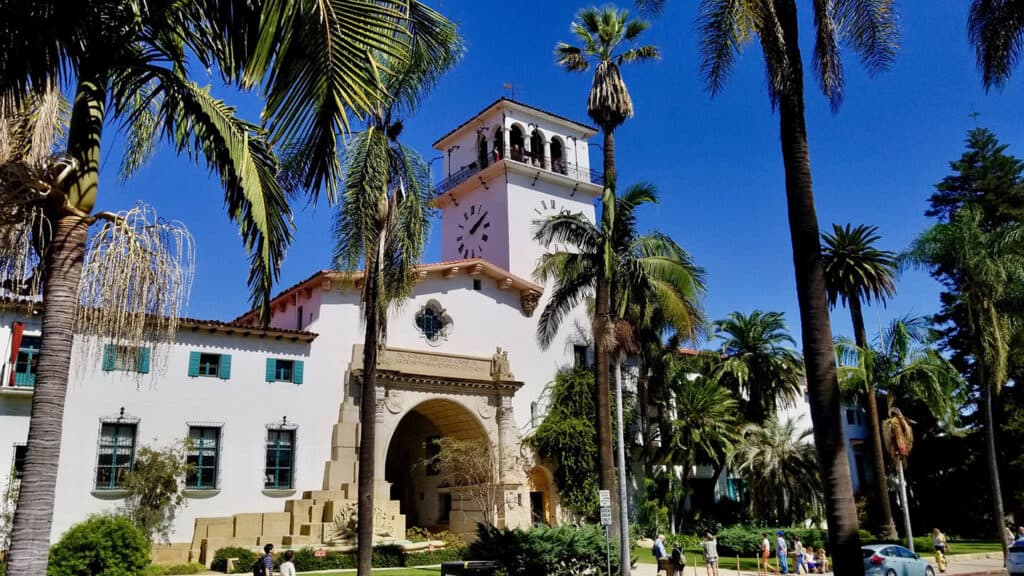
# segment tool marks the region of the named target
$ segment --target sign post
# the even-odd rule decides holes
[[[611,502],[611,495],[609,490],[599,490],[600,522],[605,529],[606,543],[606,553],[607,575],[611,576],[610,553],[610,527],[612,523]]]

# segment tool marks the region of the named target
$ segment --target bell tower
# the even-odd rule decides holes
[[[438,186],[436,204],[442,210],[442,260],[482,258],[520,277],[531,278],[538,259],[545,250],[533,237],[539,221],[559,212],[582,213],[593,222],[595,216],[593,200],[602,192],[602,176],[590,169],[588,139],[596,134],[596,129],[549,112],[502,97],[435,142],[433,147],[443,154],[445,178]]]

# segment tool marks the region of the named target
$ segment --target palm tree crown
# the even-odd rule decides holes
[[[833,223],[833,233],[822,233],[822,252],[829,303],[833,308],[839,301],[846,307],[854,298],[860,302],[876,301],[883,302],[895,294],[896,253],[878,249],[874,245],[879,239],[876,227],[861,225],[851,228],[850,223],[843,227]]]
[[[721,353],[724,358],[715,368],[713,374],[721,382],[745,398],[745,411],[748,421],[759,424],[776,413],[780,408],[792,405],[800,396],[804,373],[802,360],[799,353],[793,348],[795,342],[786,329],[783,313],[755,311],[747,315],[737,312],[730,313],[727,318],[714,322],[715,338],[722,340]]]
[[[987,88],[1004,86],[1021,57],[1020,45],[1024,37],[1024,4],[1011,0],[972,0],[968,22],[969,40],[975,49],[977,65],[982,73],[983,85]]]
[[[653,45],[633,46],[642,33],[650,26],[645,20],[630,19],[628,10],[608,6],[599,9],[593,7],[582,10],[570,27],[581,43],[581,47],[562,42],[557,43],[555,50],[557,63],[568,71],[581,72],[595,66],[594,76],[587,107],[588,115],[602,128],[616,128],[633,115],[633,103],[619,69],[622,64],[660,59],[660,51]]]

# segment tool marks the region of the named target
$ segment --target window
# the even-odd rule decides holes
[[[19,387],[33,387],[35,383],[39,353],[41,346],[41,337],[37,336],[23,336],[19,347],[15,365],[14,384]]]
[[[574,367],[578,369],[587,367],[588,364],[587,359],[588,346],[584,345],[574,345],[573,347]]]
[[[205,353],[194,351],[190,353],[188,371],[189,377],[218,377],[222,379],[226,379],[230,378],[231,363],[231,356],[227,354]]]
[[[273,428],[268,429],[266,448],[265,489],[291,489],[293,485],[295,434],[295,429]]]
[[[473,290],[476,291],[481,291],[482,289],[482,281],[479,279],[473,279]]]
[[[27,446],[23,445],[14,445],[14,460],[13,467],[15,479],[20,480],[24,474],[24,469]]]
[[[438,495],[438,506],[439,508],[438,523],[447,524],[450,518],[450,513],[452,509],[452,497],[450,493],[442,493]]]
[[[423,335],[428,344],[434,345],[438,345],[447,338],[452,324],[452,319],[441,306],[439,302],[435,300],[430,300],[416,313],[414,319],[416,327]]]
[[[848,425],[854,425],[855,420],[854,411],[853,409],[846,409],[846,420]]]
[[[111,422],[102,424],[100,436],[96,480],[96,490],[112,490],[122,488],[125,476],[131,469],[135,453],[135,442],[137,427],[135,423]]]
[[[304,313],[303,306],[298,306],[297,308],[296,329],[300,331],[303,327],[303,317]]]
[[[221,427],[209,426],[189,426],[189,443],[186,461],[190,468],[186,476],[186,488],[197,490],[213,490],[217,488],[217,484],[220,444]]]
[[[303,384],[303,362],[298,360],[268,358],[266,368],[266,382],[290,382],[296,384]]]
[[[103,371],[122,371],[144,373],[148,373],[150,369],[150,348],[110,344],[105,344],[103,353],[102,366]]]

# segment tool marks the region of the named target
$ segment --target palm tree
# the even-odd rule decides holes
[[[786,193],[808,390],[816,446],[825,479],[825,498],[830,541],[839,573],[860,574],[862,569],[857,519],[841,425],[837,377],[810,166],[804,103],[804,69],[798,37],[799,30],[796,0],[755,1],[751,0],[701,0],[699,25],[701,31],[702,73],[712,96],[721,91],[739,53],[757,37],[764,56],[769,102],[779,112],[780,138],[785,171]],[[843,42],[856,53],[871,75],[886,69],[894,59],[898,45],[897,15],[893,0],[838,0],[831,2],[813,1],[814,42],[811,69],[834,112],[840,107],[844,93],[844,77],[840,46]],[[641,5],[658,11],[667,0],[636,0]]]
[[[353,270],[365,262],[361,299],[365,327],[360,412],[361,425],[358,476],[358,574],[370,575],[373,538],[374,460],[377,356],[386,339],[388,310],[410,296],[414,282],[413,269],[419,262],[426,244],[432,191],[429,167],[419,154],[399,141],[404,120],[414,112],[419,102],[442,75],[458,62],[463,52],[462,42],[453,23],[422,5],[419,9],[431,16],[411,23],[408,32],[411,50],[407,61],[385,60],[381,81],[392,99],[376,108],[368,118],[365,130],[354,136],[347,147],[343,164],[344,173],[342,201],[335,226],[335,261],[342,269]]]
[[[978,406],[984,420],[987,457],[993,506],[994,535],[1003,542],[1004,558],[1008,552],[1003,533],[1003,505],[999,476],[992,405],[1008,378],[1009,343],[1013,337],[1014,327],[1004,310],[1012,291],[1024,281],[1024,226],[1010,225],[994,230],[986,229],[981,210],[971,204],[949,215],[948,221],[936,224],[917,237],[903,258],[910,264],[930,270],[932,274],[943,279],[956,292],[955,296],[966,311],[966,325],[959,327],[970,343],[973,358],[972,373],[974,382],[980,388],[982,405]]]
[[[972,0],[969,13],[968,25],[969,39],[975,49],[977,64],[982,74],[983,85],[987,89],[993,87],[1003,87],[1008,80],[1020,58],[1019,46],[1024,36],[1024,6],[1012,0]]]
[[[682,469],[682,485],[685,491],[689,488],[690,477],[697,465],[708,465],[717,468],[724,464],[739,438],[738,431],[741,421],[738,403],[730,391],[712,379],[703,377],[692,378],[680,369],[671,378],[671,392],[666,401],[670,432],[664,443],[665,457],[661,463]],[[676,509],[675,514],[681,514],[682,510]],[[680,498],[678,505],[684,503]]]
[[[840,302],[849,309],[857,348],[867,349],[868,344],[861,304],[872,301],[883,303],[895,294],[896,253],[878,249],[874,245],[879,239],[876,227],[861,225],[852,228],[848,223],[845,228],[833,223],[833,234],[822,233],[822,253],[828,300],[831,308],[835,308]],[[893,539],[896,535],[889,498],[887,477],[881,438],[880,421],[874,383],[869,379],[864,381],[869,431],[869,441],[876,482],[874,498],[879,515],[881,534],[884,539]]]
[[[602,130],[604,139],[603,150],[604,190],[602,196],[601,229],[610,230],[614,227],[616,200],[616,174],[614,148],[614,130],[633,115],[633,105],[620,71],[621,64],[657,60],[660,56],[658,49],[651,45],[634,46],[649,24],[642,20],[630,20],[628,12],[610,6],[602,9],[592,8],[582,10],[571,26],[571,31],[583,46],[575,46],[560,41],[555,48],[557,63],[569,72],[584,72],[593,64],[595,69],[587,106],[588,114]],[[614,483],[610,413],[609,356],[610,330],[609,303],[613,255],[609,243],[596,271],[594,339],[595,343],[597,426],[599,442],[599,481],[602,489],[612,490]]]
[[[730,313],[726,319],[717,321],[713,324],[715,338],[722,340],[721,353],[724,358],[713,370],[713,377],[743,399],[745,417],[749,423],[761,424],[775,415],[780,408],[794,405],[800,397],[804,374],[803,363],[798,352],[793,347],[796,341],[787,333],[783,313],[755,311],[747,315],[737,312]]]
[[[17,193],[25,214],[46,226],[28,224],[38,265],[31,276],[40,283],[45,305],[42,322],[43,336],[28,442],[22,502],[16,514],[9,566],[12,573],[42,575],[46,570],[63,409],[87,231],[96,222],[118,225],[124,220],[111,213],[97,211],[104,129],[116,125],[126,137],[127,147],[121,174],[127,176],[143,164],[161,140],[216,172],[224,188],[228,216],[237,223],[250,257],[249,283],[252,300],[263,322],[269,321],[269,300],[290,235],[291,217],[284,193],[276,178],[279,170],[271,145],[306,151],[290,169],[295,184],[315,192],[325,186],[330,196],[339,172],[337,133],[347,128],[348,111],[364,112],[388,97],[377,81],[378,70],[369,46],[404,61],[407,46],[401,25],[423,15],[408,2],[379,3],[366,0],[344,0],[329,5],[315,1],[255,3],[244,0],[188,0],[180,2],[121,2],[101,0],[79,3],[6,3],[0,6],[0,109],[16,109],[51,86],[69,87],[72,103],[63,154],[52,159],[44,181],[14,178],[2,187]],[[217,67],[227,81],[246,87],[263,87],[267,131],[236,117],[233,109],[191,80],[187,72],[193,59],[210,68]]]
[[[790,419],[781,422],[772,416],[762,424],[748,424],[742,429],[741,437],[729,459],[730,468],[743,478],[748,488],[752,516],[770,524],[793,525],[809,518],[820,519],[822,506],[821,477],[813,445],[808,440],[812,433],[809,429],[798,429],[796,420]]]
[[[600,228],[580,214],[558,214],[540,224],[534,237],[546,247],[555,243],[569,247],[570,251],[549,253],[542,256],[534,275],[540,283],[554,282],[552,294],[540,316],[538,324],[538,340],[545,349],[553,340],[566,316],[600,287],[606,271],[617,286],[617,312],[626,313],[629,301],[639,308],[642,300],[647,311],[657,306],[668,322],[684,334],[692,331],[702,317],[698,302],[704,290],[703,270],[694,265],[689,254],[668,237],[658,233],[639,235],[636,231],[635,211],[642,205],[658,201],[654,187],[648,184],[632,185],[615,203],[614,219],[602,219]],[[594,320],[594,334],[603,336],[595,339],[595,348],[602,351],[613,350],[616,346],[614,326],[622,327],[606,309],[605,317],[596,312]],[[595,394],[599,415],[609,416],[607,407],[600,409],[601,394]],[[602,356],[598,356],[598,375],[601,370]],[[599,429],[599,453],[603,448]],[[603,468],[610,460],[599,459]]]
[[[914,552],[914,545],[909,510],[909,505],[904,470],[913,446],[913,432],[910,420],[906,418],[898,408],[890,408],[889,417],[883,424],[883,429],[889,454],[896,467],[899,481],[904,518],[904,527],[907,540],[907,547]]]

